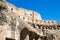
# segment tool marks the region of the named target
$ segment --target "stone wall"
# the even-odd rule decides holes
[[[56,30],[60,30],[60,24],[57,24],[56,21],[53,20],[42,20],[41,17],[37,12],[31,11],[30,10],[22,9],[22,8],[16,8],[15,6],[11,5],[8,3],[7,2],[3,2],[4,3],[0,2],[1,5],[0,6],[1,9],[0,9],[0,40],[6,40],[6,38],[9,38],[9,39],[15,39],[15,40],[38,40],[39,39],[39,40],[59,40],[57,39],[57,34],[59,34],[59,31]],[[60,37],[58,37],[59,39]],[[5,4],[5,5],[4,5]],[[58,28],[59,28],[59,29]],[[52,31],[53,30],[53,31]],[[57,32],[56,31],[57,31]],[[52,33],[51,33],[52,32]],[[59,36],[59,35],[58,35]]]

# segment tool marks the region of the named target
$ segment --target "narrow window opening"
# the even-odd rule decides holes
[[[13,10],[13,8],[10,9]]]
[[[32,14],[29,15],[32,16]]]
[[[23,17],[23,20],[25,20],[25,17]]]

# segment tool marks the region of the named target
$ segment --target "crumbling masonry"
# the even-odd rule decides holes
[[[17,8],[11,4],[7,2],[4,0],[0,0],[0,40],[60,40],[60,34],[59,36],[60,32],[60,23],[59,25],[56,21],[52,20],[42,20],[41,15],[38,13],[34,11],[28,10],[21,8]]]

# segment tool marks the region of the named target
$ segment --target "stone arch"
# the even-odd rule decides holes
[[[59,30],[60,29],[60,25],[57,25],[57,29]]]
[[[35,39],[36,40],[37,40],[41,37],[40,36],[36,34]]]
[[[34,40],[32,39],[37,40],[38,40],[40,36],[35,33],[35,32],[30,31],[28,32],[29,36],[29,40]]]
[[[39,35],[38,35],[34,32],[30,31],[26,28],[23,28],[20,33],[20,40],[25,40],[27,35],[29,36],[29,40],[34,40],[32,39],[38,40],[39,39]]]
[[[56,30],[56,26],[54,25],[53,24],[53,29]]]
[[[49,34],[45,36],[43,40],[53,40],[54,38],[53,34]]]
[[[37,24],[37,25],[39,28],[40,29],[41,29],[41,25]]]
[[[48,40],[47,36],[43,36],[45,37],[41,37],[42,40]]]
[[[28,29],[27,28],[23,28],[20,33],[20,40],[24,40],[26,37],[28,33]]]
[[[49,24],[49,29],[52,30],[52,26],[50,25]]]
[[[30,31],[28,32],[29,36],[29,40],[33,40],[34,36],[34,32]]]

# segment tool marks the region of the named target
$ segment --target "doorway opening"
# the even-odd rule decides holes
[[[11,38],[10,38],[6,38],[6,40],[16,40]]]

